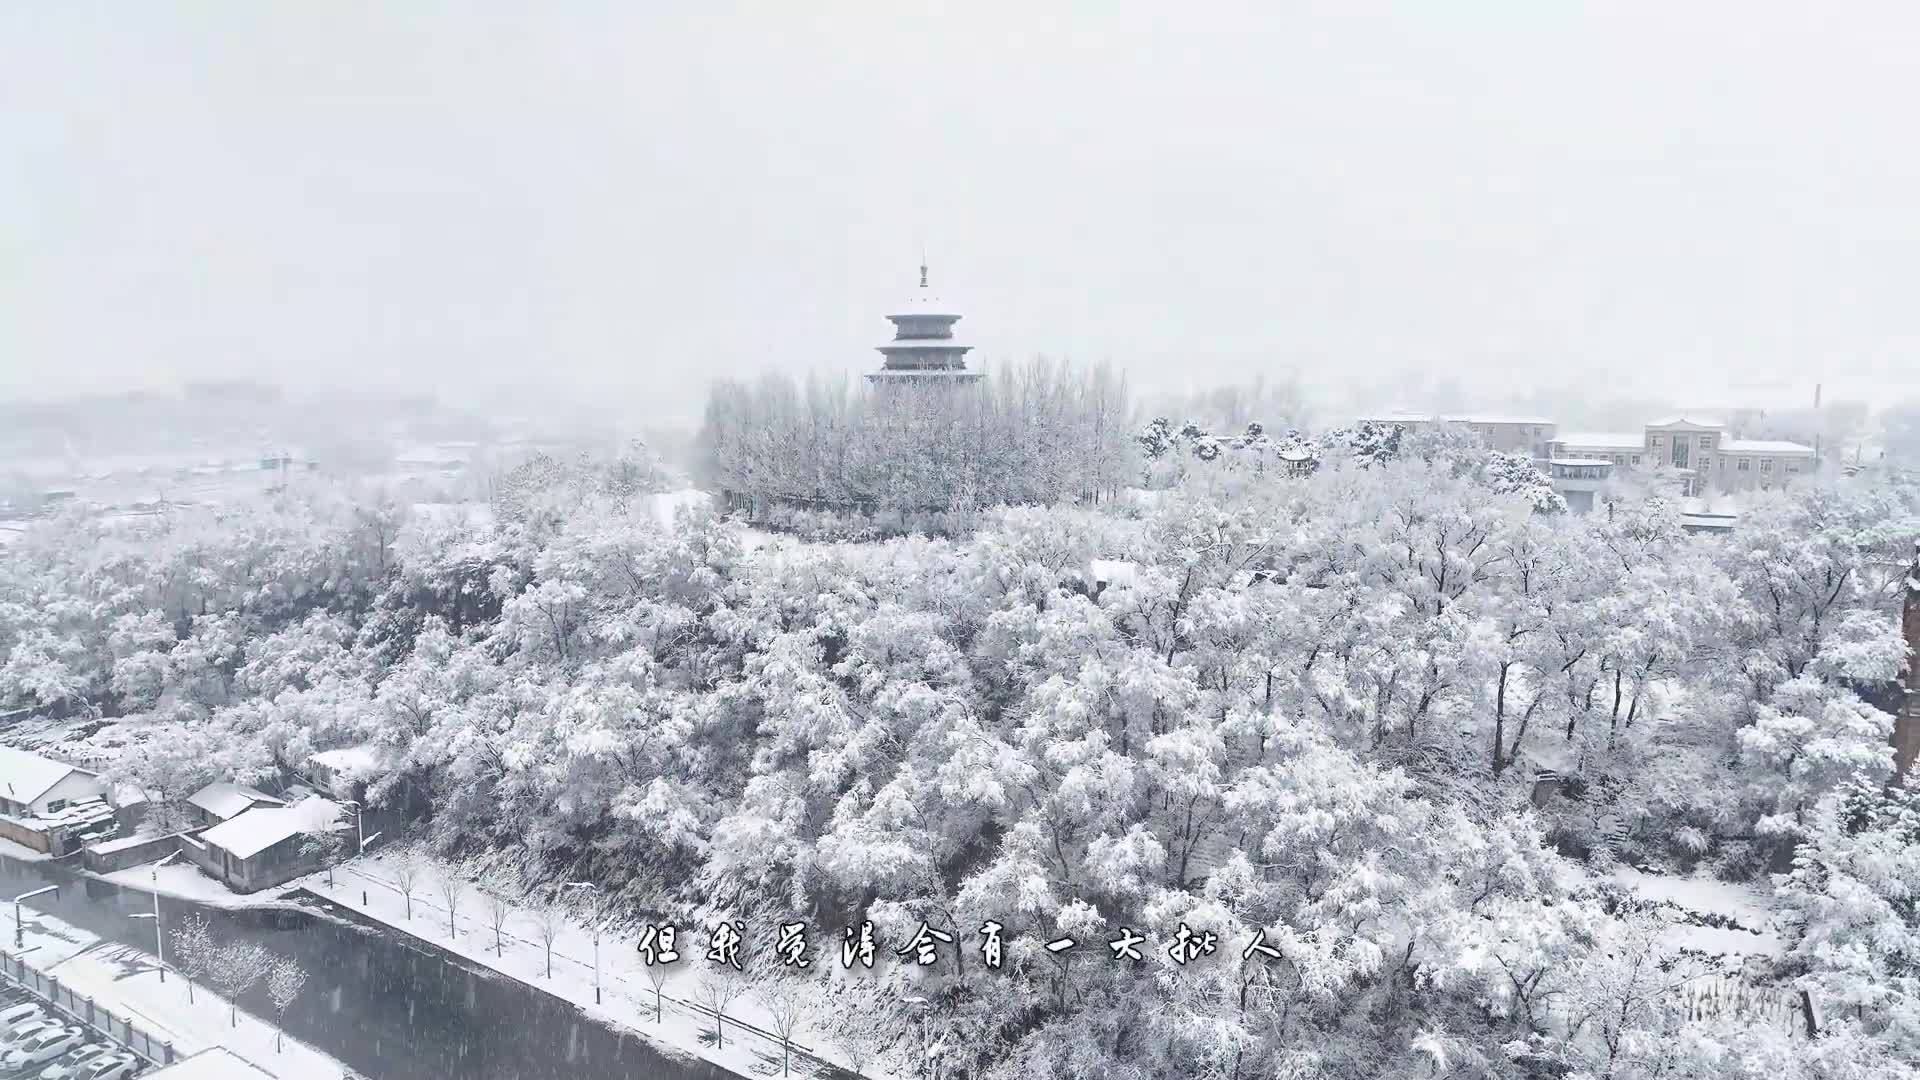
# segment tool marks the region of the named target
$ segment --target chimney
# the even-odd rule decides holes
[[[1895,751],[1896,781],[1904,777],[1920,752],[1920,542],[1916,542],[1914,561],[1906,576],[1902,617],[1903,635],[1909,651],[1893,738]]]

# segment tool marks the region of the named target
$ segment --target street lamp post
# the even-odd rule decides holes
[[[152,865],[153,888],[152,892],[154,909],[152,913],[134,913],[129,916],[136,919],[151,918],[154,922],[156,937],[156,959],[161,983],[165,981],[164,952],[164,938],[160,913],[157,870],[180,856],[181,851],[177,850]]]
[[[372,837],[364,837],[359,841],[360,849],[360,854],[364,854],[365,847],[375,842],[381,837],[382,832],[376,832]],[[367,894],[365,889],[363,889],[363,906],[367,905]]]
[[[357,840],[356,855],[363,854],[368,841],[364,834],[363,817],[363,808],[357,800],[346,800],[341,804],[352,808],[355,815]]]
[[[598,912],[596,911],[592,916],[594,920],[593,927],[594,982],[596,1004],[600,1004],[602,999],[600,972],[598,961],[600,930]],[[597,892],[596,886],[590,882],[569,882],[566,887],[581,889]]]
[[[57,892],[59,887],[55,885],[50,885],[21,894],[14,899],[16,928],[16,951],[24,948],[24,940],[21,907],[21,901],[52,892]]]

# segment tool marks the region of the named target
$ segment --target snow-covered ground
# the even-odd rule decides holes
[[[235,893],[191,864],[177,862],[157,869],[149,864],[93,876],[141,893],[158,891],[162,897],[193,902],[208,906],[227,908],[294,906],[284,897],[298,885],[290,884],[249,894]]]
[[[672,528],[677,514],[684,507],[706,507],[712,504],[713,496],[706,491],[695,489],[684,489],[675,491],[651,494],[647,497],[655,518],[664,528]]]
[[[1710,956],[1743,957],[1778,957],[1785,951],[1785,941],[1777,922],[1777,913],[1768,896],[1754,888],[1702,876],[1685,877],[1647,874],[1627,866],[1617,866],[1610,878],[1644,899],[1664,905],[1673,925],[1663,941],[1676,948],[1687,948]],[[1703,925],[1689,920],[1690,916],[1731,925]]]
[[[209,988],[196,983],[190,1003],[184,978],[171,970],[164,984],[147,956],[125,945],[106,941],[42,912],[26,922],[24,930],[25,949],[18,953],[29,965],[57,978],[61,984],[164,1041],[170,1041],[181,1058],[220,1045],[272,1076],[289,1080],[338,1080],[349,1075],[343,1065],[322,1052],[289,1037],[276,1049],[276,1029],[242,1011],[233,1024],[226,1003]]]
[[[593,1017],[630,1030],[666,1051],[710,1061],[741,1075],[779,1075],[781,1051],[777,1038],[747,1030],[745,1024],[769,1033],[773,1024],[760,1003],[747,993],[726,1008],[725,1045],[713,1046],[714,1016],[694,1003],[702,974],[713,969],[704,959],[705,929],[681,925],[677,947],[681,955],[662,989],[664,1019],[656,1021],[654,992],[633,941],[625,937],[602,937],[598,952],[601,1001],[595,1004],[593,935],[582,923],[569,920],[554,941],[552,978],[546,977],[546,949],[527,910],[515,910],[504,922],[501,952],[495,953],[495,936],[485,897],[470,886],[457,893],[451,938],[446,904],[439,892],[439,867],[428,869],[412,897],[410,918],[389,857],[369,855],[338,867],[331,888],[322,872],[297,883],[320,896],[536,988],[568,1000]],[[843,1057],[804,1024],[794,1033],[794,1045],[817,1057],[844,1065]],[[888,1075],[869,1064],[862,1067],[864,1076],[886,1080]],[[826,955],[816,941],[815,962]]]

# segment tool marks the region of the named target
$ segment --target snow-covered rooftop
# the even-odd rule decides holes
[[[337,772],[348,772],[376,767],[379,760],[379,753],[371,743],[333,749],[316,753],[310,759],[315,763]]]
[[[1556,423],[1551,419],[1539,416],[1518,414],[1461,413],[1463,414],[1446,414],[1439,418],[1448,423],[1551,426]]]
[[[918,379],[951,378],[964,380],[981,378],[983,373],[964,369],[941,369],[937,368],[921,369],[887,369],[868,373],[867,379]]]
[[[262,807],[249,810],[200,834],[199,839],[207,845],[219,847],[239,858],[249,858],[280,842],[300,834],[324,832],[330,830],[344,813],[340,804],[315,796],[286,807]]]
[[[1486,413],[1459,413],[1437,414],[1406,410],[1396,410],[1389,412],[1380,412],[1364,415],[1359,418],[1361,422],[1398,423],[1429,423],[1438,422],[1463,424],[1546,426],[1553,426],[1556,422],[1549,418],[1530,415]]]
[[[150,836],[132,836],[99,842],[89,846],[89,850],[102,854],[109,854],[137,847],[146,844],[154,842],[156,837]]]
[[[1721,447],[1724,452],[1744,453],[1813,454],[1813,447],[1789,441],[1773,440],[1726,440]]]
[[[0,747],[0,793],[16,802],[29,803],[44,794],[72,772],[78,771],[96,775],[90,771],[32,753],[9,747]]]
[[[887,352],[917,349],[970,350],[975,347],[954,338],[913,338],[890,340],[876,347],[880,351]]]
[[[919,269],[919,284],[895,310],[896,314],[888,318],[938,316],[957,320],[961,316],[930,287],[928,266],[923,262]]]
[[[1669,427],[1681,425],[1704,428],[1724,428],[1724,422],[1718,418],[1684,415],[1679,415],[1664,417],[1650,422],[1647,427]]]
[[[1572,448],[1644,449],[1644,433],[1614,432],[1570,432],[1559,435],[1555,441]]]
[[[58,828],[88,830],[115,821],[113,808],[102,799],[96,797],[68,803],[58,810],[26,817],[7,816],[7,820],[25,823],[34,828],[42,830]]]
[[[188,798],[190,804],[225,821],[245,811],[257,803],[262,803],[274,806],[285,806],[284,801],[265,794],[255,789],[224,781],[219,781],[207,784]]]

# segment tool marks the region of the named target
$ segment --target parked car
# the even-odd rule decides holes
[[[0,1055],[10,1051],[23,1042],[45,1029],[60,1027],[51,1020],[43,1017],[18,1022],[0,1033]]]
[[[36,1002],[23,1002],[18,1004],[12,1004],[0,1011],[0,1028],[10,1028],[25,1021],[45,1017],[45,1010]]]
[[[10,1049],[0,1059],[0,1073],[15,1075],[48,1063],[85,1042],[87,1032],[78,1026],[59,1027],[50,1025]]]
[[[70,1051],[54,1062],[48,1065],[38,1074],[39,1080],[76,1080],[84,1075],[84,1071],[104,1058],[114,1056],[120,1053],[114,1045],[102,1042],[87,1044]]]
[[[79,1071],[67,1075],[72,1080],[126,1080],[140,1071],[143,1065],[142,1059],[122,1050],[92,1057],[79,1067]]]

